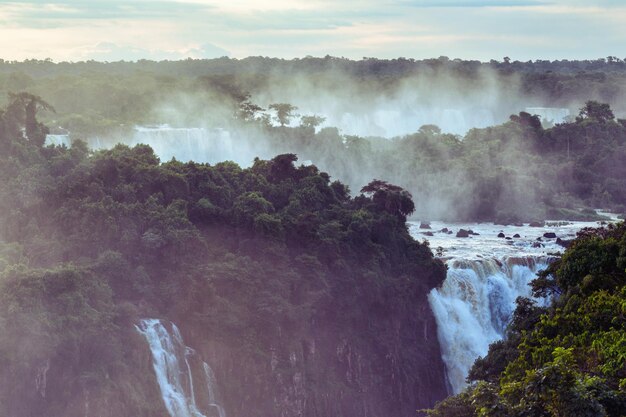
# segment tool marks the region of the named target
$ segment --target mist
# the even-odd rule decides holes
[[[477,217],[487,199],[497,214],[484,216],[531,219],[543,217],[541,195],[558,178],[547,178],[542,172],[541,162],[530,156],[534,153],[533,144],[521,138],[525,133],[515,129],[491,129],[508,121],[510,116],[526,111],[539,115],[545,128],[571,120],[583,103],[578,99],[565,103],[561,100],[558,107],[544,97],[526,93],[520,74],[515,72],[503,73],[482,65],[459,77],[459,68],[434,66],[392,80],[379,75],[374,79],[356,76],[351,72],[333,67],[317,72],[288,72],[279,67],[267,72],[260,82],[251,85],[239,79],[208,78],[196,91],[175,91],[164,95],[145,110],[144,123],[107,134],[87,137],[87,143],[94,149],[110,148],[116,143],[150,145],[162,161],[175,160],[214,164],[230,160],[244,167],[250,167],[255,158],[268,159],[283,153],[296,153],[301,163],[314,165],[350,187],[353,195],[373,179],[382,179],[407,189],[414,197],[416,209],[414,217],[427,220],[464,220]],[[268,109],[272,103],[288,103],[295,107],[284,126],[280,125],[275,111]],[[469,151],[472,143],[496,141],[498,146],[486,152]],[[321,123],[313,127],[302,125],[304,116],[319,116]],[[240,111],[244,104],[259,106],[252,114],[242,118]],[[50,137],[51,141],[64,142],[63,137]]]

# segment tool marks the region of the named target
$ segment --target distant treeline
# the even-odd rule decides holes
[[[169,100],[176,94],[205,92],[229,96],[246,93],[256,97],[269,91],[296,85],[304,80],[317,91],[334,91],[345,88],[346,84],[353,84],[360,95],[372,98],[395,94],[407,80],[422,79],[428,80],[427,84],[442,88],[446,87],[441,78],[457,80],[453,89],[479,91],[492,87],[494,83],[502,93],[511,97],[532,97],[537,106],[567,107],[574,103],[579,106],[588,99],[609,103],[618,113],[626,112],[622,98],[626,93],[626,62],[616,57],[579,61],[512,61],[506,58],[501,61],[481,62],[446,58],[419,60],[401,58],[390,60],[367,58],[358,61],[328,56],[322,58],[311,57],[289,60],[275,58],[253,57],[242,59],[221,58],[205,60],[116,62],[106,63],[92,61],[72,63],[66,62],[55,63],[49,60],[0,61],[0,98],[7,92],[29,91],[47,99],[60,113],[54,120],[75,131],[88,133],[97,132],[98,127],[109,128],[125,124],[155,122],[149,112],[156,103]]]

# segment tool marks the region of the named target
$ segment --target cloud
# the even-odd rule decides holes
[[[551,1],[533,0],[462,0],[406,0],[402,2],[409,6],[415,7],[432,8],[473,8],[496,7],[515,7],[534,6],[547,4],[551,4]]]
[[[228,51],[211,44],[205,44],[195,47],[179,50],[152,50],[129,46],[122,46],[112,43],[106,42],[102,42],[92,47],[79,48],[77,52],[81,59],[113,62],[114,61],[134,61],[143,59],[159,61],[164,60],[177,60],[189,58],[200,59],[216,58],[231,55]]]
[[[80,0],[28,0],[22,1],[8,2],[0,6],[0,11],[5,11],[10,17],[13,23],[17,23],[24,26],[29,26],[29,23],[35,26],[40,26],[42,21],[61,23],[74,20],[137,19],[147,20],[158,18],[169,18],[176,17],[181,18],[206,11],[210,6],[192,2],[180,2],[168,0],[157,0],[153,1],[141,0],[112,0],[106,1],[96,0],[92,1]]]
[[[51,58],[55,60],[108,59],[169,59],[231,55],[237,57],[260,55],[286,58],[328,54],[356,58],[365,56],[426,58],[444,56],[485,60],[507,56],[516,59],[592,58],[610,55],[623,55],[623,46],[626,41],[626,6],[619,0],[362,0],[357,3],[325,0],[182,0],[24,0],[0,3],[0,50],[4,59]]]

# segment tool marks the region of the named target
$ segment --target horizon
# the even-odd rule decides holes
[[[494,63],[505,63],[504,58],[509,58],[511,64],[520,63],[532,63],[534,64],[544,62],[556,63],[561,62],[592,62],[605,61],[609,58],[616,59],[616,62],[626,62],[626,56],[623,58],[613,55],[592,57],[588,58],[570,58],[552,59],[532,58],[525,60],[511,59],[507,56],[485,60],[466,58],[449,57],[444,55],[419,58],[400,56],[385,58],[363,56],[359,58],[351,58],[343,56],[328,55],[322,56],[306,55],[308,56],[284,58],[272,56],[252,55],[240,57],[225,56],[202,58],[184,57],[169,59],[165,58],[161,59],[144,58],[109,60],[88,59],[80,60],[56,60],[50,57],[42,58],[26,58],[18,60],[6,59],[0,56],[0,64],[23,64],[32,62],[58,64],[76,64],[87,63],[110,64],[120,63],[137,64],[145,61],[158,63],[163,62],[210,61],[223,60],[243,61],[249,59],[278,59],[284,61],[290,61],[312,59],[336,59],[357,62],[372,60],[384,61],[405,60],[416,63],[444,59],[452,62],[456,61],[465,62],[478,62],[482,65]]]

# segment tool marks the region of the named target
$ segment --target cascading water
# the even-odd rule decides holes
[[[517,226],[504,226],[489,224],[459,224],[449,225],[439,222],[432,222],[428,231],[420,228],[420,223],[410,223],[410,232],[418,240],[427,239],[434,250],[448,266],[447,276],[440,288],[433,289],[429,295],[429,302],[437,324],[437,332],[451,393],[459,393],[466,385],[465,380],[474,361],[487,353],[490,344],[503,338],[515,307],[517,297],[531,297],[531,291],[528,285],[539,270],[545,269],[553,258],[552,254],[564,250],[551,235],[543,235],[549,232],[565,240],[573,239],[578,231],[584,227],[598,227],[596,222],[553,222],[543,227]],[[455,237],[459,229],[472,230],[467,237]]]
[[[208,398],[209,406],[214,408],[217,412],[219,417],[226,417],[223,407],[218,404],[217,397],[217,393],[216,389],[217,385],[215,381],[215,377],[212,369],[205,363],[203,363],[203,369],[205,377],[207,382],[208,394]]]
[[[535,277],[537,272],[547,266],[547,261],[543,259],[525,258],[506,258],[503,263],[495,260],[454,261],[449,267],[446,279],[441,287],[430,291],[429,301],[438,325],[438,336],[442,352],[442,359],[446,365],[448,381],[453,392],[459,393],[466,385],[465,379],[476,358],[486,355],[490,344],[504,337],[507,324],[511,319],[517,297],[531,297],[528,283]]]
[[[47,145],[64,146],[68,148],[71,147],[71,140],[68,134],[48,134],[46,137],[45,141],[45,145]]]
[[[146,339],[152,354],[153,366],[164,404],[171,417],[226,417],[223,407],[219,403],[216,394],[216,384],[213,372],[206,362],[202,362],[203,384],[194,384],[194,377],[189,359],[196,354],[194,350],[184,345],[181,335],[176,325],[171,324],[171,333],[159,319],[143,319],[136,328]],[[201,389],[198,385],[204,385],[206,395],[208,399],[208,404],[196,404],[196,390]]]

